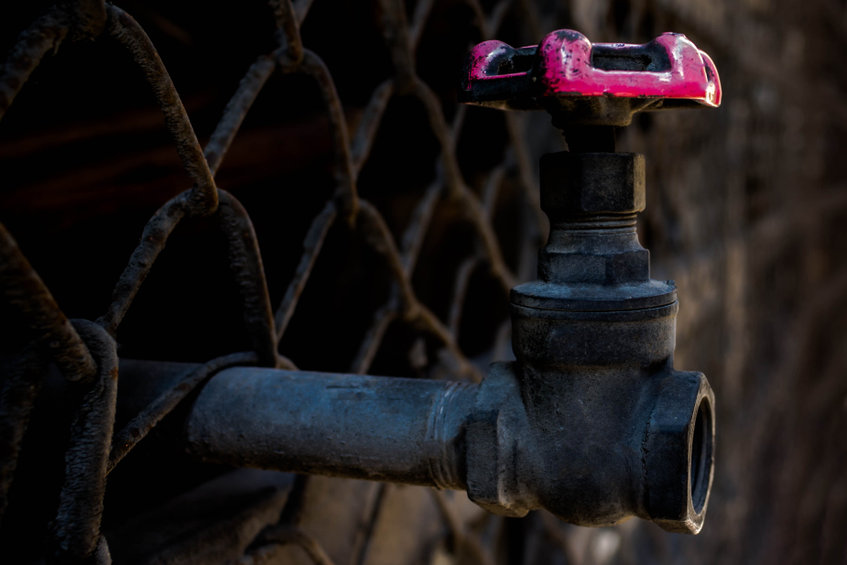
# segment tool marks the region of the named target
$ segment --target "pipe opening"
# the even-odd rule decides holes
[[[713,455],[712,412],[709,400],[704,398],[699,405],[694,427],[691,448],[691,459],[689,469],[689,479],[691,499],[694,511],[698,514],[702,511],[708,496]]]

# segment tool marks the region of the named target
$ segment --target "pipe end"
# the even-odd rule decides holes
[[[699,533],[703,525],[714,473],[715,421],[713,392],[703,373],[672,371],[661,384],[658,397],[648,424],[642,448],[642,458],[644,477],[644,507],[647,517],[667,531],[692,534]]]

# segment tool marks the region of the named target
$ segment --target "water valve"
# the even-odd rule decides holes
[[[539,507],[577,525],[605,526],[636,515],[673,532],[698,533],[703,525],[713,478],[715,434],[714,395],[704,374],[673,369],[678,299],[674,282],[651,279],[649,252],[639,244],[635,216],[645,208],[645,167],[642,155],[614,152],[613,128],[629,124],[635,112],[689,106],[716,107],[721,99],[720,81],[712,60],[680,34],[665,34],[644,45],[592,44],[577,31],[553,31],[538,46],[513,48],[499,41],[482,42],[469,55],[460,94],[464,102],[511,110],[545,109],[565,134],[570,151],[545,155],[541,161],[541,204],[552,225],[548,241],[539,253],[538,280],[513,287],[510,300],[514,362],[494,363],[481,383],[310,373],[239,367],[225,369],[210,379],[194,402],[184,430],[188,450],[200,459],[227,464],[463,489],[473,501],[489,511],[517,517]],[[121,376],[132,374],[134,366],[127,364]]]
[[[547,35],[537,46],[514,48],[500,41],[486,41],[476,46],[467,58],[460,95],[463,102],[507,110],[547,110],[555,126],[563,130],[570,151],[546,155],[541,159],[541,206],[550,219],[550,236],[538,259],[538,280],[511,290],[515,372],[530,422],[529,429],[542,460],[534,464],[538,483],[535,494],[540,504],[568,521],[588,525],[612,523],[631,513],[648,518],[670,531],[697,533],[702,528],[714,470],[714,395],[704,374],[672,369],[678,299],[674,282],[650,279],[649,252],[641,246],[636,233],[636,216],[646,205],[644,156],[614,151],[614,128],[629,125],[636,112],[691,107],[717,107],[721,101],[720,79],[712,59],[681,34],[666,33],[645,44],[593,43],[574,30],[558,30]],[[580,461],[576,469],[556,473],[568,461]]]

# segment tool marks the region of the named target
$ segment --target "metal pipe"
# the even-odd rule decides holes
[[[671,531],[697,532],[702,524],[712,472],[713,398],[703,374],[675,372],[666,365],[657,372],[631,366],[541,374],[513,363],[494,364],[481,384],[353,375],[297,372],[240,366],[223,370],[206,383],[192,407],[184,430],[188,452],[207,462],[467,490],[470,498],[492,512],[516,516],[541,507],[574,524],[609,525],[633,515],[652,520]]]
[[[201,459],[239,466],[245,466],[459,489],[464,489],[462,439],[463,427],[475,401],[478,386],[465,383],[355,375],[300,372],[244,367],[223,370],[205,386],[195,403],[186,426],[186,435],[190,451]]]

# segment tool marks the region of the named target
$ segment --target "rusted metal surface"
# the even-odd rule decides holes
[[[98,371],[96,379],[79,391],[72,391],[78,403],[71,426],[69,444],[65,454],[65,473],[55,519],[51,527],[56,545],[56,559],[79,562],[90,559],[99,564],[111,563],[106,542],[100,530],[104,504],[107,468],[112,437],[112,426],[115,416],[118,382],[118,360],[115,342],[102,327],[93,322],[82,320],[75,323],[97,361]]]
[[[213,212],[217,206],[217,190],[209,167],[204,157],[203,152],[181,100],[154,46],[144,31],[131,16],[119,8],[111,4],[106,7],[107,17],[105,32],[127,50],[135,63],[144,75],[162,111],[165,123],[172,136],[184,168],[194,184],[187,201],[193,214],[206,214]]]

